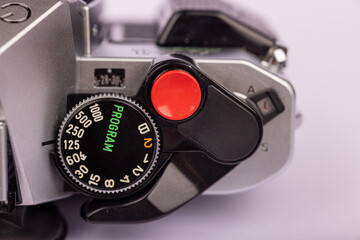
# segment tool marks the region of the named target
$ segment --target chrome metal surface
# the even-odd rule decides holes
[[[26,29],[28,29],[35,25],[36,25],[36,21],[41,21],[41,17],[55,5],[59,0],[53,0],[43,1],[39,4],[37,1],[27,0],[22,0],[20,3],[29,7],[31,11],[31,16],[25,21],[18,23],[11,23],[5,22],[0,20],[0,54],[3,52],[18,40],[22,36],[22,32]],[[13,6],[2,8],[1,7],[9,3],[9,1],[4,0],[0,0],[0,12],[0,17],[7,15],[11,13],[15,16],[24,16],[24,9],[21,7]]]
[[[121,93],[127,96],[134,96],[137,92],[139,88],[147,73],[151,66],[152,60],[151,58],[146,59],[132,58],[117,58],[85,57],[81,57],[77,59],[78,63],[78,71],[79,73],[77,77],[76,88],[77,92],[89,93],[110,92]],[[94,79],[94,71],[99,68],[108,69],[114,69],[118,68],[126,70],[125,71],[124,87],[98,87],[94,86],[93,77]]]
[[[1,101],[0,104],[0,122],[5,122],[5,116],[4,111],[1,105]]]
[[[23,28],[13,25],[0,23],[1,28],[0,63],[0,99],[6,118],[7,126],[13,151],[17,174],[20,187],[23,205],[31,205],[50,201],[68,196],[63,190],[63,183],[55,168],[50,160],[49,153],[54,146],[42,146],[42,142],[55,139],[55,130],[65,113],[66,107],[66,95],[74,90],[74,82],[76,75],[76,67],[74,42],[69,8],[69,4],[65,2],[47,1],[23,1],[30,6],[33,14],[29,20],[20,24]],[[7,34],[12,35],[9,39]]]
[[[68,196],[63,190],[63,181],[50,160],[49,152],[55,150],[53,145],[42,146],[43,142],[55,140],[55,134],[66,110],[66,96],[70,93],[84,93],[117,92],[131,97],[135,95],[149,70],[155,57],[170,53],[180,53],[191,57],[203,72],[242,99],[251,97],[250,87],[255,88],[255,93],[271,89],[276,92],[285,106],[285,111],[265,125],[261,147],[249,158],[209,189],[205,194],[224,194],[243,191],[257,185],[273,176],[286,166],[290,159],[295,125],[295,94],[291,85],[281,74],[281,67],[286,63],[286,55],[283,49],[275,49],[269,56],[269,60],[267,65],[258,57],[241,48],[171,48],[159,47],[152,43],[127,43],[115,44],[104,39],[101,25],[97,16],[101,8],[97,0],[86,6],[84,2],[75,0],[38,2],[23,0],[31,8],[32,16],[25,21],[14,25],[0,21],[0,32],[5,34],[0,34],[0,100],[5,114],[0,114],[0,121],[4,122],[6,115],[6,126],[12,146],[21,193],[23,205],[31,205],[55,200]],[[95,87],[94,82],[94,71],[98,68],[121,68],[125,70],[124,87]],[[1,187],[0,200],[4,197],[4,191]],[[5,157],[1,154],[0,161],[4,161]],[[5,13],[0,11],[0,17]],[[0,7],[4,1],[0,0]]]
[[[213,59],[209,60],[201,59],[194,59],[199,67],[209,76],[214,79],[230,91],[239,93],[251,97],[248,91],[251,85],[256,93],[271,89],[276,92],[285,107],[283,112],[264,126],[263,136],[261,145],[252,156],[241,163],[223,178],[216,183],[205,192],[208,194],[227,194],[244,191],[261,183],[273,176],[286,166],[290,159],[293,145],[295,113],[295,93],[290,83],[284,79],[254,64],[244,60],[227,60]]]
[[[267,54],[264,58],[261,63],[266,67],[275,72],[280,71],[286,66],[287,58],[287,56],[286,49],[282,47],[278,46],[273,46],[275,47],[270,48]]]
[[[102,40],[103,38],[103,34],[102,25],[99,19],[100,13],[102,9],[102,1],[96,0],[94,1],[93,1],[89,4],[84,6],[80,9],[82,17],[83,34],[85,35],[83,36],[84,42],[84,50],[85,56],[90,56],[92,52],[99,44]]]
[[[4,202],[7,203],[8,199],[8,194],[7,196],[8,190],[8,165],[7,138],[7,130],[5,122],[1,121],[1,118],[0,120],[0,202]],[[0,111],[1,113],[1,108]]]

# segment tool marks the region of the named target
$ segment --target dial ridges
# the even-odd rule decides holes
[[[158,159],[160,150],[160,139],[159,132],[156,125],[154,121],[147,111],[140,105],[130,98],[119,94],[113,93],[101,93],[86,98],[74,106],[66,115],[60,126],[57,138],[57,149],[58,157],[60,161],[62,169],[65,170],[66,175],[72,179],[77,185],[90,191],[96,193],[107,195],[111,195],[125,192],[129,190],[134,188],[143,182],[153,171]],[[91,187],[78,180],[74,175],[69,169],[63,158],[61,147],[61,140],[65,125],[69,120],[70,116],[79,108],[84,105],[92,101],[100,99],[107,99],[105,98],[116,99],[120,99],[128,102],[134,105],[144,113],[151,124],[154,130],[156,138],[156,147],[154,155],[156,155],[152,161],[151,165],[144,175],[141,178],[127,186],[126,187],[114,190],[104,190]]]

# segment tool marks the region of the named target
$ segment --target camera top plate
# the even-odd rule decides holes
[[[154,61],[159,61],[159,57],[165,54],[174,53],[188,56],[204,75],[214,80],[241,101],[245,101],[270,90],[275,92],[284,106],[284,111],[265,125],[263,137],[259,147],[250,158],[239,165],[224,178],[211,187],[207,193],[219,194],[243,191],[264,181],[275,174],[287,164],[292,150],[295,110],[294,89],[281,73],[281,68],[272,68],[261,63],[267,59],[267,54],[261,57],[244,47],[233,47],[159,46],[155,43],[155,38],[133,42],[116,40],[113,34],[118,25],[101,26],[96,18],[90,18],[99,11],[97,2],[87,5],[77,2],[57,2],[44,13],[36,15],[36,7],[30,6],[33,11],[32,25],[11,41],[0,55],[0,63],[4,67],[1,73],[0,95],[7,121],[17,169],[23,205],[31,205],[70,196],[63,190],[61,181],[50,162],[46,162],[51,147],[47,145],[40,147],[44,143],[54,139],[54,132],[66,110],[65,96],[71,93],[102,93],[114,92],[131,97],[136,96]],[[98,87],[95,82],[95,72],[100,69],[124,70],[124,82],[119,86]],[[97,23],[98,38],[94,38],[92,30]],[[26,118],[20,118],[18,109],[21,109]],[[30,62],[31,67],[19,69],[18,66],[28,66]],[[27,104],[17,98],[20,94]],[[258,106],[264,106],[264,102],[257,102]],[[45,184],[43,178],[50,179]],[[34,99],[34,92],[38,93]],[[28,127],[31,122],[32,129]],[[33,49],[39,49],[36,53]],[[98,76],[104,73],[100,71]],[[121,77],[121,71],[117,73]]]

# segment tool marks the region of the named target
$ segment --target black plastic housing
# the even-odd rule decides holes
[[[262,134],[262,119],[254,109],[234,96],[224,88],[208,77],[193,65],[192,60],[185,56],[179,55],[167,55],[154,60],[154,64],[140,89],[133,99],[146,108],[154,118],[159,130],[162,143],[161,148],[161,155],[168,154],[169,158],[163,161],[158,170],[142,188],[114,199],[95,199],[88,202],[82,207],[82,215],[85,220],[93,222],[142,222],[161,217],[173,211],[200,194],[242,161],[249,157],[258,148]],[[150,93],[152,85],[158,76],[166,71],[175,69],[186,71],[195,77],[199,83],[202,93],[202,98],[199,108],[191,117],[178,121],[167,120],[159,114],[152,105]],[[221,113],[225,115],[217,119],[210,119],[215,116],[210,112]],[[234,124],[240,122],[241,128],[238,132]],[[207,119],[208,123],[196,120],[201,117]],[[236,118],[237,115],[245,117],[246,121]],[[224,138],[229,139],[224,142]]]

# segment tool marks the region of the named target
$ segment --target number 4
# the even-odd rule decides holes
[[[123,179],[120,179],[120,182],[129,183],[130,183],[129,176],[127,175],[125,175]]]

